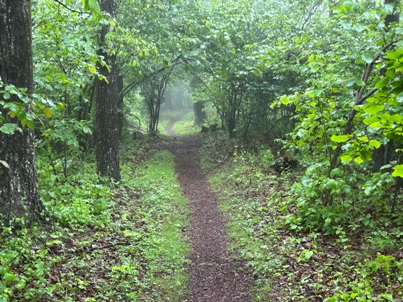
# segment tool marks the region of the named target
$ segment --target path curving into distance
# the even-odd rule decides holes
[[[192,252],[190,256],[191,263],[188,268],[190,278],[189,295],[186,301],[193,302],[230,302],[234,301],[245,302],[253,301],[248,293],[254,281],[248,274],[242,263],[231,255],[228,251],[228,239],[225,230],[225,219],[218,207],[218,201],[215,195],[210,189],[199,163],[198,149],[203,145],[201,139],[196,135],[181,137],[182,144],[173,144],[169,150],[176,155],[176,170],[178,174],[178,179],[185,195],[190,201],[190,206],[192,211],[190,228],[191,236]],[[181,118],[178,114],[166,128],[167,133],[173,136],[178,136],[171,130],[174,123]]]

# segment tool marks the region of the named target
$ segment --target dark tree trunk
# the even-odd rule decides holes
[[[121,91],[122,93],[124,87],[123,76],[119,73],[117,77],[117,89],[119,97],[117,102],[118,116],[118,129],[119,139],[121,136],[124,124],[124,99],[122,95],[121,97]]]
[[[194,104],[194,118],[195,118],[194,122],[194,126],[198,126],[203,124],[206,118],[206,113],[204,110],[205,106],[203,102],[197,102],[195,103]]]
[[[387,15],[385,19],[385,26],[387,29],[388,30],[390,26],[390,24],[394,22],[399,23],[400,15],[397,11],[397,8],[395,12],[396,13]],[[384,3],[385,5],[390,4],[392,4],[396,9],[398,5],[400,0],[385,0]]]
[[[96,119],[95,123],[96,129],[96,153],[97,169],[100,176],[112,178],[115,180],[121,180],[119,161],[119,146],[118,123],[118,112],[117,108],[118,98],[117,82],[118,72],[116,65],[116,57],[107,53],[106,46],[106,35],[109,30],[109,25],[103,25],[100,34],[100,46],[99,55],[103,56],[110,69],[105,66],[98,64],[99,72],[108,80],[97,80],[96,87]],[[101,3],[101,9],[113,16],[115,12],[115,4],[113,0],[103,0]]]
[[[142,93],[145,98],[149,116],[149,121],[148,130],[149,134],[154,135],[158,134],[158,128],[160,113],[160,109],[162,104],[164,100],[164,96],[170,75],[174,67],[172,66],[164,72],[159,79],[157,75],[150,78],[147,82],[143,83],[142,88]]]
[[[397,154],[395,150],[401,148],[393,141],[389,141],[388,143],[373,151],[373,167],[372,167],[374,171],[380,171],[381,167],[388,164],[395,159],[400,160],[396,156]],[[385,18],[385,26],[387,31],[389,31],[391,23],[395,22],[399,24],[400,15],[397,11],[397,6],[400,0],[385,0],[383,4],[392,4],[395,8],[395,14],[388,14]],[[381,75],[384,76],[386,72],[386,68],[382,68],[380,72]]]
[[[234,137],[235,135],[235,130],[237,123],[237,113],[239,110],[240,101],[240,97],[238,94],[238,88],[231,84],[228,96],[228,102],[227,123],[227,128],[229,137]]]
[[[157,96],[152,94],[147,98],[146,96],[146,100],[149,117],[148,129],[148,133],[153,136],[157,134],[157,122],[158,118],[156,112],[156,106],[159,105],[154,103],[158,103],[156,100]]]
[[[21,217],[28,215],[30,220],[39,218],[44,208],[40,198],[37,182],[37,175],[34,154],[34,139],[33,132],[29,129],[20,125],[21,131],[17,131],[11,135],[0,132],[0,213],[3,217],[3,221],[8,224],[13,217]],[[33,87],[32,44],[31,4],[30,0],[0,0],[0,76],[4,84],[14,85],[19,88],[27,88],[28,95],[32,93]],[[12,119],[7,115],[7,110],[0,109],[7,123],[18,123],[17,119]],[[18,98],[12,98],[4,102],[12,101],[19,102]]]

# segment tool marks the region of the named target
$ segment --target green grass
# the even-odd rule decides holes
[[[140,164],[137,159],[146,157],[140,152],[134,155],[129,150],[122,166],[122,181],[118,184],[99,183],[93,164],[83,164],[80,170],[65,181],[59,181],[44,167],[40,167],[42,197],[52,220],[52,225],[48,227],[35,226],[14,231],[5,227],[0,234],[0,301],[160,301],[182,301],[186,293],[188,276],[185,271],[186,256],[190,249],[186,236],[188,228],[188,216],[187,201],[182,194],[174,170],[174,156],[166,151],[158,151]]]
[[[189,112],[180,119],[179,121],[175,123],[172,130],[181,135],[187,135],[196,133],[200,132],[201,127],[197,127],[193,126],[194,124],[194,114],[192,110],[191,112]]]
[[[184,269],[184,265],[186,261],[185,257],[190,250],[187,240],[183,236],[183,231],[188,229],[188,222],[187,218],[189,213],[186,206],[188,201],[182,194],[180,187],[176,180],[176,175],[174,171],[174,158],[172,154],[166,151],[159,151],[146,165],[147,168],[146,173],[140,169],[138,173],[142,176],[138,179],[146,184],[144,188],[142,200],[143,204],[147,206],[147,214],[152,216],[149,222],[149,226],[153,231],[153,235],[151,238],[152,245],[147,249],[147,258],[149,261],[149,270],[147,277],[154,286],[151,294],[147,293],[142,296],[149,301],[181,301],[184,295],[187,284],[187,276]]]
[[[194,115],[193,111],[189,111],[179,120],[175,123],[172,129],[174,131],[178,134],[181,135],[187,135],[196,133],[200,132],[201,127],[195,127],[193,126],[194,120]],[[181,114],[181,111],[171,111],[173,112],[168,112],[161,115],[161,118],[159,124],[159,130],[161,134],[166,135],[167,135],[165,129],[169,122],[178,115]]]

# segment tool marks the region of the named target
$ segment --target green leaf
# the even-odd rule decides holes
[[[349,161],[353,160],[353,158],[351,154],[349,153],[344,153],[341,157],[341,161],[344,162],[349,162]]]
[[[386,4],[385,5],[385,12],[390,15],[392,14],[394,9],[394,5],[390,3]]]
[[[308,250],[305,254],[306,255],[304,255],[306,260],[308,260],[313,256],[314,252],[312,250]]]
[[[20,121],[26,119],[26,114],[25,110],[20,110],[19,112],[18,110],[17,117]]]
[[[0,127],[0,132],[2,132],[6,134],[10,134],[10,135],[14,133],[15,131],[19,129],[19,127],[15,124],[10,123],[6,123]]]
[[[351,78],[350,78],[346,80],[345,81],[345,85],[346,87],[350,87],[353,86],[356,81],[357,80],[353,77]]]
[[[403,49],[399,49],[393,52],[390,52],[385,55],[385,58],[393,60],[399,60],[403,55]]]
[[[338,168],[334,168],[336,169],[332,169],[330,173],[330,175],[333,179],[335,176],[339,176],[342,175],[342,170]]]
[[[18,290],[21,290],[25,288],[26,284],[25,280],[22,280],[18,282],[15,286]]]
[[[380,120],[379,116],[374,116],[367,118],[363,120],[364,124],[369,125],[376,123],[378,123],[379,125]]]
[[[95,66],[91,66],[90,68],[89,66],[89,70],[91,74],[95,74],[97,70]]]
[[[285,95],[284,95],[280,97],[280,101],[283,105],[287,105],[291,102],[289,102],[289,97]]]
[[[393,168],[394,172],[392,174],[393,177],[399,177],[403,178],[403,165],[398,165],[394,167]]]
[[[92,12],[96,15],[101,15],[101,11],[97,1],[95,0],[83,0],[84,7],[87,11],[91,11]]]
[[[390,78],[386,77],[384,78],[380,81],[375,84],[375,87],[380,90],[389,84]]]
[[[342,143],[348,141],[351,136],[352,135],[333,135],[331,138],[331,140],[338,143]]]
[[[359,162],[355,159],[354,159],[357,163],[362,163],[364,161],[368,161],[372,160],[372,154],[369,150],[365,150],[365,149],[360,151],[360,156],[356,158],[360,158]]]
[[[365,86],[365,82],[364,81],[360,79],[361,80],[357,80],[356,83],[358,86]]]
[[[375,114],[383,110],[384,108],[384,106],[382,105],[376,105],[374,106],[370,105],[367,107],[366,105],[364,108],[364,112],[370,114]]]
[[[381,146],[381,143],[379,141],[375,140],[371,140],[369,143],[369,146],[373,147],[377,149]]]
[[[34,130],[35,128],[34,122],[31,120],[29,120],[27,119],[26,125],[29,129]]]
[[[48,118],[52,116],[53,112],[50,108],[46,108],[43,110],[43,114],[44,113],[47,118],[48,116]]]
[[[363,55],[362,57],[363,61],[367,63],[368,64],[370,64],[371,63],[373,59],[370,57],[366,55]]]
[[[361,136],[357,138],[359,139],[358,140],[362,141],[363,142],[368,142],[369,140],[367,136]]]
[[[11,282],[17,279],[16,275],[15,275],[11,273],[8,273],[4,274],[3,278],[4,282],[6,285]]]

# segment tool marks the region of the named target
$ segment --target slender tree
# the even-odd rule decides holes
[[[37,182],[37,175],[34,154],[34,139],[32,130],[19,124],[18,119],[11,117],[6,105],[12,103],[17,104],[23,114],[29,109],[15,94],[10,97],[0,93],[0,103],[1,107],[0,119],[7,123],[19,125],[19,129],[11,134],[0,132],[0,214],[7,225],[13,217],[22,217],[26,215],[31,219],[35,219],[39,217],[44,208],[41,202]],[[15,1],[11,0],[0,0],[0,76],[4,87],[0,87],[1,91],[9,85],[13,85],[18,88],[26,88],[27,94],[31,95],[33,88],[32,39],[31,33],[32,29],[31,18],[31,4],[30,0]]]
[[[116,63],[116,55],[112,54],[108,52],[107,41],[106,36],[110,29],[109,24],[104,24],[101,29],[99,55],[103,57],[107,65],[98,65],[99,70],[105,79],[96,79],[96,86],[96,154],[97,168],[99,175],[112,178],[115,180],[121,180],[119,160],[119,147],[118,104],[119,96],[117,83],[118,75],[118,69]],[[101,10],[113,17],[116,10],[116,4],[114,0],[103,0],[101,3]]]
[[[146,81],[141,85],[143,95],[145,99],[148,112],[149,116],[149,121],[148,130],[151,135],[155,135],[158,131],[158,127],[160,111],[161,105],[164,99],[164,93],[167,86],[168,81],[173,69],[173,65],[167,69],[159,74],[152,77]]]

